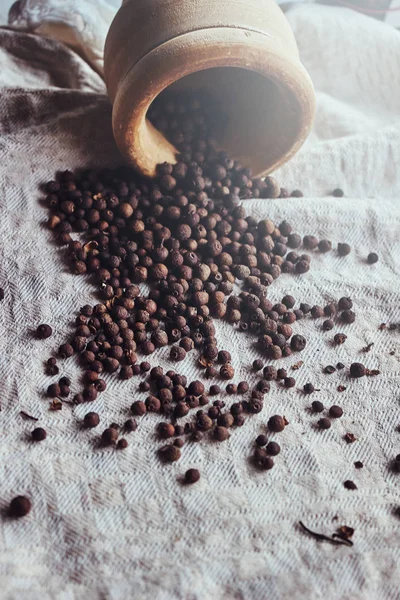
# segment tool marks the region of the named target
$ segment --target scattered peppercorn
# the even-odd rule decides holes
[[[117,447],[119,449],[126,449],[128,446],[129,445],[127,440],[124,438],[120,438],[122,439],[118,440]]]
[[[337,345],[341,345],[347,340],[347,336],[345,334],[341,333],[337,333],[334,337],[334,343]]]
[[[260,371],[263,367],[263,361],[259,359],[254,360],[254,361],[252,366],[254,371]]]
[[[296,384],[296,380],[292,377],[286,377],[284,380],[284,384],[286,388],[293,388]]]
[[[303,390],[305,394],[312,394],[315,390],[315,388],[313,384],[311,383],[307,383],[303,385]]]
[[[274,415],[268,421],[267,426],[268,424],[268,429],[272,432],[279,432],[283,431],[285,427],[288,424],[284,416]]]
[[[339,198],[344,196],[344,193],[342,189],[338,188],[337,188],[333,190],[332,195],[334,197],[335,197]]]
[[[361,461],[356,461],[354,464],[354,465],[356,469],[360,469],[363,468],[364,465],[363,464]]]
[[[367,258],[368,263],[370,264],[374,264],[378,262],[379,260],[379,256],[375,253],[370,253]]]
[[[16,496],[10,503],[9,508],[9,512],[10,516],[18,518],[22,517],[27,515],[31,510],[32,505],[30,499],[24,496]]]
[[[36,442],[41,441],[42,441],[47,438],[47,434],[46,430],[40,427],[36,427],[32,432],[32,440]]]
[[[264,434],[260,434],[256,439],[255,441],[258,446],[265,446],[268,442],[268,437]]]
[[[345,434],[344,439],[347,443],[354,443],[356,440],[356,438],[354,434],[349,432]]]
[[[221,426],[217,426],[214,430],[214,437],[218,442],[226,441],[230,436],[229,430],[225,427]]]
[[[327,374],[334,374],[332,373],[336,372],[336,368],[331,365],[327,365],[324,369],[324,373]]]
[[[331,426],[331,421],[327,418],[324,417],[319,420],[318,423],[319,428],[325,430],[329,429]]]
[[[118,430],[112,427],[111,427],[104,430],[101,436],[101,442],[103,446],[108,446],[113,444],[117,441],[118,437]]]
[[[322,402],[318,401],[313,401],[311,407],[312,407],[312,411],[316,413],[320,413],[323,412],[324,408],[324,406]]]
[[[196,469],[192,468],[188,470],[187,470],[184,477],[184,482],[187,484],[193,484],[199,481],[200,477],[200,472]]]
[[[346,480],[343,485],[344,485],[345,488],[349,490],[357,490],[357,486],[356,485],[353,481],[349,480]]]
[[[352,363],[350,367],[350,376],[353,378],[360,378],[366,375],[366,368],[363,364],[359,363]]]
[[[343,413],[343,409],[339,406],[338,405],[334,405],[330,407],[329,412],[329,416],[332,418],[338,418],[342,417]]]
[[[272,441],[267,444],[266,449],[267,453],[272,456],[276,456],[280,453],[281,449],[278,443]]]
[[[37,327],[36,332],[35,334],[37,339],[45,339],[49,338],[52,334],[52,329],[50,325],[46,324],[42,324]]]
[[[177,446],[173,445],[168,445],[161,447],[159,450],[159,455],[161,459],[165,462],[175,462],[181,458],[181,451]]]
[[[339,256],[343,256],[342,257],[349,255],[351,251],[351,246],[347,243],[338,243],[337,249],[338,251]]]

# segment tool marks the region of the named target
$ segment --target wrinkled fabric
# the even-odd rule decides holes
[[[353,251],[347,258],[313,253],[311,272],[301,277],[281,276],[270,288],[270,300],[278,301],[289,292],[299,301],[320,305],[348,294],[353,298],[357,320],[353,326],[336,325],[332,332],[322,333],[321,324],[308,318],[293,327],[309,339],[304,353],[281,361],[298,382],[290,391],[273,384],[262,412],[250,418],[224,443],[185,444],[179,462],[161,466],[156,455],[155,416],[144,416],[124,452],[98,448],[98,434],[110,422],[125,422],[133,399],[144,399],[136,379],[125,382],[109,377],[107,390],[89,407],[64,405],[62,411],[51,412],[44,391],[52,380],[43,374],[43,361],[73,332],[72,320],[81,305],[97,302],[93,287],[82,277],[71,275],[45,224],[47,215],[40,186],[59,170],[121,164],[111,131],[111,110],[102,80],[83,59],[57,41],[22,32],[0,31],[1,90],[0,119],[0,285],[6,292],[0,307],[0,510],[0,586],[4,600],[54,600],[121,599],[182,600],[399,599],[398,550],[400,546],[399,477],[388,466],[399,450],[399,331],[378,331],[379,324],[400,322],[399,260],[400,122],[398,117],[400,34],[382,23],[343,9],[304,6],[288,12],[304,62],[316,86],[318,107],[313,133],[301,152],[276,174],[283,186],[304,190],[305,199],[246,201],[248,214],[293,222],[297,231],[351,244]],[[290,423],[283,433],[272,436],[283,448],[270,472],[256,472],[249,461],[255,440],[272,414],[284,414]],[[236,380],[258,381],[249,366],[257,356],[252,340],[229,325],[218,322],[219,347],[231,350]],[[300,519],[313,530],[330,535],[342,524],[355,528],[353,548],[316,542],[299,530]],[[327,432],[317,431],[309,406],[312,398],[321,400],[326,407],[340,403],[345,413]],[[4,514],[10,499],[20,493],[32,498],[33,509],[26,518],[13,522]],[[347,366],[356,360],[381,371],[381,376],[350,381]],[[35,424],[20,417],[21,409],[34,416],[49,433],[45,441],[33,445],[28,437]],[[182,486],[176,479],[192,466],[201,469],[201,480],[194,486]],[[102,422],[96,430],[81,430],[81,420],[88,410],[98,411]],[[79,390],[77,366],[72,358],[61,365],[60,374],[73,378],[73,393]],[[41,342],[32,338],[32,329],[44,322],[53,325],[54,336]],[[178,368],[191,379],[200,377],[193,352]],[[171,368],[166,347],[152,355],[151,364]],[[324,365],[344,362],[346,369],[328,376],[322,373]],[[349,338],[339,349],[332,346],[332,336],[342,330]],[[309,399],[300,390],[309,380],[320,390]],[[366,255],[375,250],[381,258],[375,266],[366,265]],[[336,186],[345,189],[344,199],[328,196]],[[351,478],[358,490],[348,492],[342,483]],[[342,436],[352,432],[358,441],[347,445]],[[296,372],[290,370],[300,357],[304,364]],[[359,471],[353,467],[358,459],[366,465]],[[370,353],[360,351],[374,341]]]

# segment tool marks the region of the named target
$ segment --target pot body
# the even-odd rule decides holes
[[[124,157],[144,175],[154,177],[156,165],[163,162],[175,162],[176,150],[146,117],[149,108],[156,97],[166,89],[206,90],[216,99],[224,125],[216,137],[220,147],[259,175],[268,173],[290,158],[299,148],[309,133],[315,108],[315,98],[312,83],[300,60],[294,37],[286,18],[273,0],[125,0],[110,28],[105,46],[105,78],[110,98],[113,104],[113,131],[118,146]]]

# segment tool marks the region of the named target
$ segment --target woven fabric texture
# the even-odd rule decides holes
[[[305,320],[294,327],[310,340],[301,357],[305,364],[294,373],[298,385],[289,391],[273,385],[262,413],[251,418],[224,443],[185,444],[180,462],[163,467],[156,456],[155,417],[143,417],[125,452],[97,448],[98,432],[80,428],[87,406],[63,406],[62,411],[51,413],[43,392],[52,380],[43,375],[43,362],[71,331],[71,322],[80,306],[95,301],[92,287],[82,278],[69,274],[45,224],[47,213],[41,202],[40,185],[61,169],[120,164],[111,129],[111,110],[101,79],[83,60],[58,42],[25,33],[0,30],[1,93],[0,114],[0,284],[6,291],[0,307],[0,510],[0,596],[5,600],[149,599],[154,600],[265,600],[307,599],[397,600],[400,596],[399,550],[400,546],[399,477],[389,469],[390,461],[400,452],[399,411],[400,368],[399,331],[378,331],[380,322],[400,322],[400,173],[399,68],[400,34],[382,23],[347,10],[312,6],[297,7],[288,13],[305,64],[315,84],[319,101],[314,131],[302,151],[276,174],[283,186],[304,190],[305,199],[247,201],[248,214],[293,222],[297,231],[351,244],[353,252],[343,259],[335,253],[313,255],[311,272],[299,278],[284,275],[270,287],[270,298],[277,301],[286,293],[314,305],[349,294],[354,300],[357,322],[324,334],[315,321]],[[255,437],[264,430],[269,415],[284,413],[291,425],[274,437],[283,447],[272,472],[255,472],[249,461]],[[122,383],[110,377],[108,390],[89,408],[100,413],[103,424],[126,419],[133,399],[145,397],[137,391],[138,379]],[[219,347],[231,350],[237,379],[258,380],[249,367],[257,354],[250,338],[225,324],[218,324]],[[341,404],[345,414],[326,432],[317,431],[309,399],[299,391],[308,380],[313,382],[324,405]],[[355,528],[353,548],[319,543],[299,530],[300,519],[311,528],[331,535],[342,524]],[[358,360],[382,375],[351,382],[347,369],[328,376],[321,373],[324,366],[340,361],[347,365]],[[8,503],[17,494],[28,494],[34,506],[28,517],[14,522],[4,515]],[[37,417],[48,432],[46,441],[32,445],[28,436],[35,424],[20,417],[21,409]],[[181,486],[177,479],[189,466],[201,469],[201,481],[193,486]],[[32,338],[32,329],[43,321],[53,325],[54,337],[40,342]],[[180,371],[193,378],[199,377],[194,354],[181,364]],[[349,336],[346,345],[333,348],[332,336],[341,329]],[[75,378],[79,371],[72,359],[63,363],[61,373]],[[167,348],[152,356],[152,365],[168,366]],[[380,254],[379,264],[367,266],[366,257],[371,250]],[[336,186],[345,189],[344,199],[328,196]],[[342,436],[351,431],[358,441],[347,445]],[[357,491],[345,490],[343,481],[355,480]],[[299,357],[282,360],[289,369]],[[371,351],[364,355],[361,348],[374,341]],[[366,465],[359,471],[353,467],[358,459]],[[340,383],[348,388],[340,395],[336,389]]]

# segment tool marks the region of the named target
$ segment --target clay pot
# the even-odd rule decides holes
[[[110,98],[113,103],[113,130],[118,147],[125,158],[145,175],[154,177],[156,164],[166,161],[175,163],[176,150],[145,117],[151,103],[165,89],[206,89],[215,97],[223,114],[221,120],[224,125],[215,135],[220,147],[259,175],[268,173],[289,159],[300,147],[309,133],[315,108],[315,98],[311,80],[300,61],[294,37],[286,18],[273,0],[125,0],[110,28],[105,46],[105,78]]]

